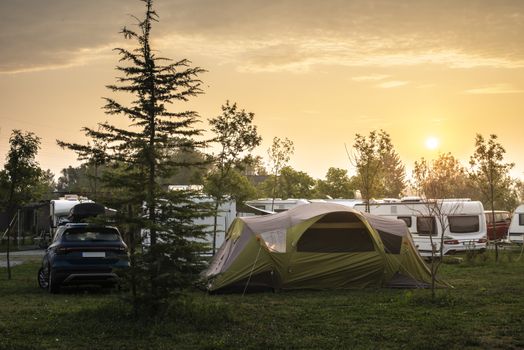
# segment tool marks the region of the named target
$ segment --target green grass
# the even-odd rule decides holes
[[[304,291],[239,295],[208,295],[199,291],[192,292],[192,307],[178,307],[171,318],[163,321],[134,319],[116,291],[72,289],[58,295],[50,295],[37,288],[36,277],[38,263],[33,260],[14,268],[12,281],[6,281],[6,269],[0,269],[0,349],[287,349],[515,349],[524,349],[524,257],[517,261],[518,253],[502,252],[499,263],[495,263],[491,255],[478,256],[473,260],[466,260],[460,264],[442,265],[441,277],[453,285],[453,289],[439,290],[436,301],[432,301],[428,290],[405,290],[377,289],[342,291]]]

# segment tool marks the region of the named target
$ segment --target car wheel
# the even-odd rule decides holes
[[[51,269],[50,268],[48,283],[48,288],[49,292],[53,294],[57,294],[58,293],[60,289],[60,285],[58,281],[57,282],[56,273]]]
[[[49,278],[48,274],[43,267],[41,267],[38,272],[38,283],[40,288],[47,290],[49,286]]]

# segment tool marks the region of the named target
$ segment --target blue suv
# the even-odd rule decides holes
[[[129,267],[129,262],[127,248],[117,228],[109,226],[100,226],[83,223],[69,223],[58,227],[51,244],[47,249],[38,274],[38,282],[41,288],[45,289],[52,293],[58,293],[62,285],[86,285],[93,284],[105,286],[113,286],[118,283],[119,277],[124,270]]]

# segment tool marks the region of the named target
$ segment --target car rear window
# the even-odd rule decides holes
[[[117,230],[113,228],[69,228],[64,232],[63,237],[64,241],[74,242],[87,241],[85,242],[94,241],[116,241],[120,240],[120,236]]]

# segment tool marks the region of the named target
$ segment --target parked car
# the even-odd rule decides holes
[[[129,262],[127,248],[117,228],[109,226],[100,226],[84,223],[69,223],[58,227],[53,239],[43,258],[42,265],[38,273],[38,282],[41,288],[46,289],[53,294],[59,292],[61,286],[72,285],[88,285],[93,284],[105,286],[113,286],[117,284],[124,269],[129,268]]]
[[[507,211],[495,210],[494,213],[494,218],[492,211],[486,209],[485,213],[487,226],[488,238],[490,240],[501,240],[507,238],[508,230],[510,225],[511,217],[511,213]]]

